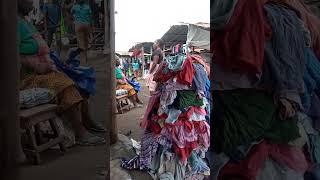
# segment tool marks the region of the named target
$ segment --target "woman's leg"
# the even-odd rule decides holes
[[[75,132],[76,139],[77,138],[81,138],[85,136],[88,132],[82,124],[82,117],[80,109],[81,109],[81,104],[79,104],[72,107],[66,111],[66,116],[71,123]]]
[[[87,99],[85,99],[82,104],[82,111],[81,109],[82,115],[83,125],[90,130],[92,130],[98,132],[106,132],[106,129],[101,125],[94,121],[90,115],[89,110],[89,103]]]
[[[138,99],[137,94],[135,94],[129,97],[130,101],[134,104],[134,107],[142,107],[142,105],[138,103]]]
[[[77,38],[78,46],[81,51],[80,52],[80,64],[81,66],[85,66],[87,65],[87,61],[86,48],[85,33],[85,29],[84,26],[80,25],[77,25],[76,23],[75,28]]]
[[[67,118],[71,121],[75,134],[77,141],[80,145],[96,145],[103,144],[105,143],[105,139],[94,135],[88,132],[84,126],[83,127],[82,121],[81,104],[79,104],[75,106],[70,108],[66,113]]]

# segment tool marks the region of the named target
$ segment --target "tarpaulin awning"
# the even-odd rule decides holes
[[[188,31],[186,44],[189,46],[190,46],[202,49],[210,50],[210,33],[209,28],[208,28],[193,24],[189,24],[188,27]]]

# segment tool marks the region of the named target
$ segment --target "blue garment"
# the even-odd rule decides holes
[[[309,135],[309,139],[310,143],[309,151],[311,158],[312,162],[316,164],[320,164],[320,136],[318,135]]]
[[[132,67],[133,71],[135,71],[139,69],[139,63],[138,62],[134,62],[133,64],[132,62]]]
[[[140,83],[135,81],[134,79],[131,80],[127,79],[128,84],[130,84],[134,89],[137,93],[140,92],[141,88]]]
[[[74,18],[74,22],[80,24],[91,25],[92,23],[92,12],[90,6],[87,4],[76,4],[72,7],[71,11],[71,15],[72,14]]]
[[[303,92],[303,78],[305,61],[304,58],[304,50],[307,44],[307,40],[302,22],[297,15],[296,12],[285,7],[273,4],[268,4],[263,7],[272,30],[273,35],[271,41],[266,42],[265,47],[265,58],[263,70],[262,82],[265,82],[268,87],[275,91],[276,96],[280,96],[288,92],[294,93],[298,95]]]
[[[193,175],[194,174],[202,173],[206,172],[209,172],[210,170],[210,169],[204,161],[194,152],[192,152],[188,159],[189,164],[190,163]]]
[[[195,72],[194,73],[193,81],[192,83],[193,89],[195,89],[198,93],[203,92],[204,94],[207,90],[208,82],[209,84],[209,89],[210,87],[210,82],[208,77],[203,66],[201,64],[193,63],[193,67]],[[206,95],[205,93],[204,95]]]
[[[42,11],[46,16],[47,25],[49,29],[53,29],[57,27],[59,25],[60,19],[61,9],[59,5],[52,3],[47,3],[42,7]]]
[[[179,55],[170,56],[166,57],[166,60],[168,64],[168,69],[169,69],[176,72],[177,71],[181,70],[183,63],[186,58],[187,57],[183,54],[177,54]]]
[[[301,99],[304,109],[306,113],[309,111],[311,104],[311,97],[315,94],[319,95],[320,79],[320,63],[316,56],[315,55],[312,49],[308,48],[306,48],[305,53],[305,70],[303,80],[304,80],[305,92],[301,95]]]
[[[65,64],[61,61],[59,56],[54,52],[53,51],[49,53],[50,57],[54,62],[58,70],[66,74],[69,78],[73,80],[78,89],[87,94],[88,95],[94,95],[96,90],[96,86],[95,71],[93,68],[79,66],[78,51],[71,51],[71,52],[68,59]]]
[[[169,112],[167,113],[168,115],[167,119],[164,121],[167,123],[171,123],[171,124],[175,123],[178,119],[178,118],[181,114],[182,113],[181,111],[174,108],[168,109]]]

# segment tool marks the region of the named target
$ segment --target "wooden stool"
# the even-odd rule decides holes
[[[59,145],[61,151],[65,153],[66,149],[63,143],[64,139],[57,125],[56,120],[57,117],[56,114],[57,105],[51,104],[44,104],[46,105],[40,105],[30,109],[20,110],[20,114],[21,126],[26,132],[29,140],[31,144],[31,148],[24,148],[24,151],[31,154],[35,159],[35,164],[41,164],[40,153],[52,147]],[[48,142],[41,144],[37,143],[36,136],[39,136],[40,128],[40,123],[48,121],[52,130],[54,134],[53,135]],[[32,130],[34,127],[34,133]]]
[[[130,102],[128,98],[128,95],[122,95],[120,96],[116,96],[117,109],[120,114],[123,114],[123,109],[126,109],[130,110],[130,105],[129,101]]]

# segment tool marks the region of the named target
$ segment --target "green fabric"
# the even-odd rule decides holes
[[[38,51],[38,45],[37,41],[33,38],[33,34],[37,32],[36,28],[31,24],[20,18],[18,19],[17,30],[18,35],[17,33],[18,46],[19,54],[24,55],[33,55],[37,53]]]
[[[215,114],[212,119],[211,126],[213,134],[212,133],[211,144],[213,144],[213,148],[217,153],[224,152],[230,156],[232,151],[233,153],[237,147],[241,145],[246,145],[259,140],[265,139],[272,143],[287,143],[300,137],[299,130],[296,118],[285,120],[280,120],[277,110],[274,104],[272,96],[266,93],[252,89],[240,89],[242,90],[220,91],[214,91],[213,95],[214,103],[213,105]]]
[[[177,91],[177,97],[174,102],[173,105],[176,109],[181,110],[185,110],[190,107],[192,106],[196,106],[198,107],[203,106],[203,100],[202,98],[198,98],[196,93],[194,91],[188,90],[183,90],[181,91]]]
[[[123,78],[122,71],[118,66],[116,69],[115,67],[115,71],[116,79],[122,79]]]

